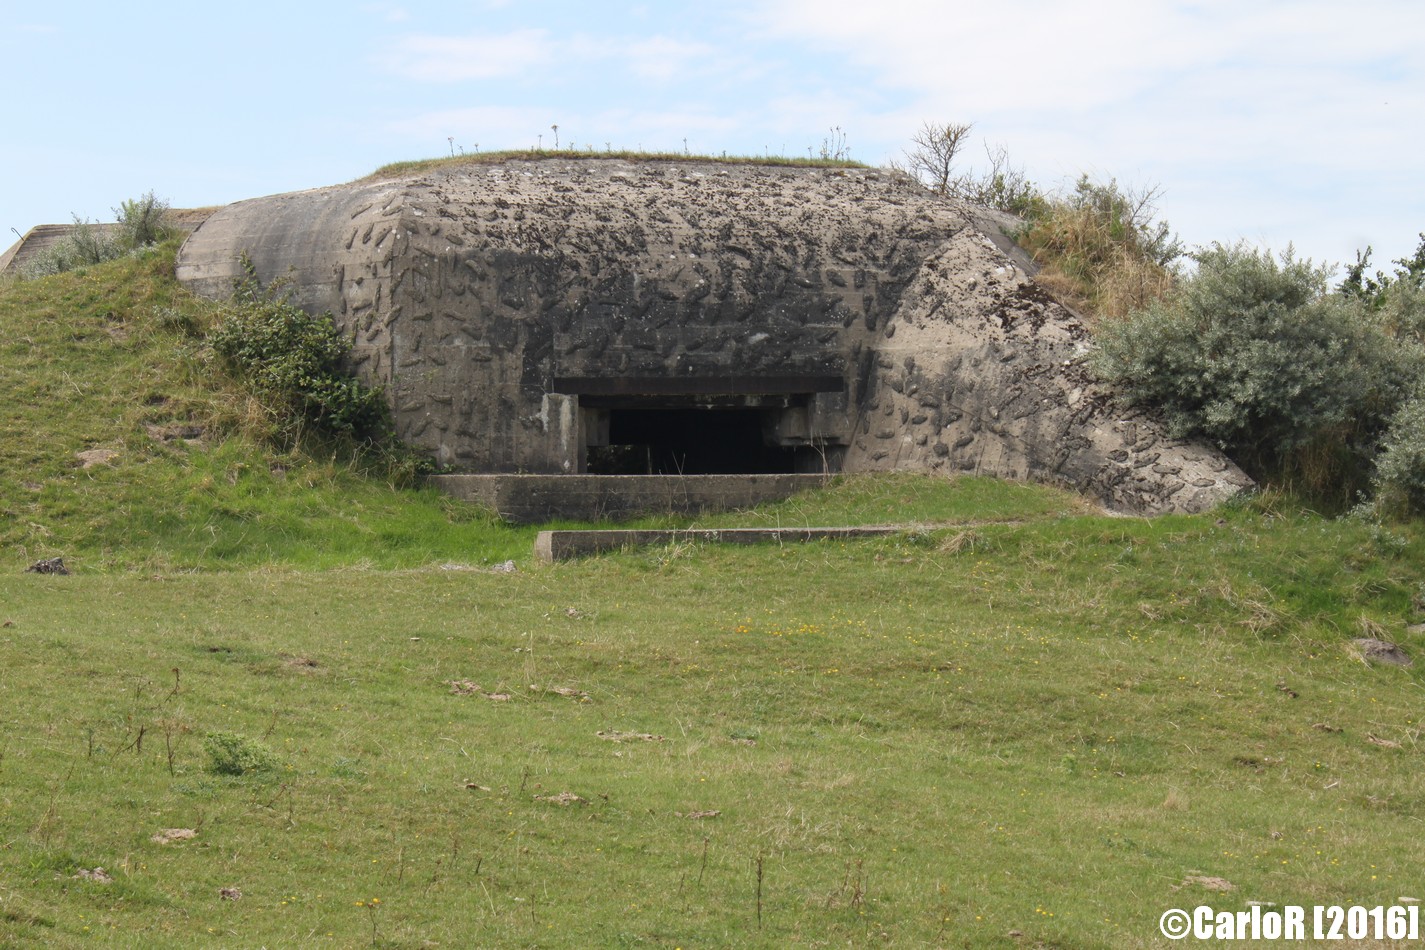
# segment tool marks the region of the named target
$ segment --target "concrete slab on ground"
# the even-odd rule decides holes
[[[567,560],[587,555],[635,547],[675,543],[680,541],[737,544],[778,543],[803,543],[825,539],[840,540],[880,537],[912,530],[915,526],[903,525],[847,527],[685,529],[571,530],[554,530],[539,532],[535,545],[537,559],[547,562]]]
[[[559,519],[580,520],[618,519],[646,513],[674,513],[689,514],[745,508],[790,497],[798,492],[825,486],[827,476],[810,474],[693,475],[680,476],[608,475],[495,475],[465,474],[435,476],[431,480],[438,488],[458,498],[492,508],[505,522],[535,524]]]

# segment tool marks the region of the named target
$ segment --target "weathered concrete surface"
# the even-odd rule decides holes
[[[886,536],[910,530],[908,526],[860,526],[848,527],[688,529],[644,530],[554,530],[538,532],[535,544],[535,554],[540,561],[553,562],[599,553],[627,548],[683,542],[703,542],[733,544],[786,543],[804,543],[821,540],[847,540]]]
[[[503,519],[512,523],[533,524],[557,520],[617,519],[643,512],[696,513],[732,510],[780,500],[825,484],[825,476],[802,474],[754,475],[627,476],[569,475],[466,475],[437,475],[432,482],[450,495],[491,508]]]
[[[329,310],[352,340],[358,372],[390,393],[400,436],[446,465],[469,472],[579,474],[606,445],[657,443],[664,457],[647,469],[670,472],[696,454],[705,420],[747,420],[773,455],[742,471],[917,470],[1042,480],[1086,492],[1117,509],[1142,513],[1203,510],[1250,482],[1214,449],[1168,441],[1151,418],[1121,413],[1083,367],[1090,343],[1080,320],[1036,286],[995,214],[937,198],[903,177],[875,170],[784,168],[707,163],[548,159],[450,168],[405,179],[360,183],[242,202],[215,213],[188,241],[179,257],[178,276],[195,291],[219,298],[229,293],[245,251],[264,279],[289,278],[298,303],[314,311]]]
[[[1055,483],[1097,497],[1113,509],[1143,513],[1205,510],[1252,482],[1229,461],[1209,446],[1168,440],[1153,419],[1115,407],[1110,392],[1088,373],[1089,334],[1079,318],[1043,291],[1011,259],[997,259],[987,236],[965,227],[924,261],[915,282],[903,294],[895,317],[872,345],[876,361],[862,395],[860,427],[845,462],[847,471],[904,470],[960,471]]]

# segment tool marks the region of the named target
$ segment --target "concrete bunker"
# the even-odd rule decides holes
[[[450,167],[428,173],[245,201],[218,211],[192,234],[179,256],[178,277],[198,293],[225,296],[245,253],[264,280],[287,277],[298,303],[314,311],[329,310],[352,341],[357,372],[389,393],[399,435],[443,465],[476,478],[496,475],[706,477],[734,474],[787,484],[812,473],[913,470],[1042,480],[1074,488],[1127,511],[1201,510],[1249,482],[1212,448],[1169,441],[1151,419],[1119,410],[1083,366],[1090,342],[1080,320],[1033,284],[1030,264],[1004,235],[1013,220],[936,197],[903,177],[877,170],[794,168],[700,162],[545,159]],[[577,493],[574,481],[547,489]]]

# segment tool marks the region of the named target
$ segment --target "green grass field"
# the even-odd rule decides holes
[[[1425,531],[1318,517],[1266,498],[1198,517],[1109,518],[1059,491],[972,479],[856,478],[760,511],[702,519],[704,524],[922,523],[901,536],[860,542],[738,548],[679,544],[554,565],[533,563],[532,534],[427,492],[394,491],[345,461],[271,452],[245,435],[243,400],[207,371],[198,334],[208,311],[171,286],[171,251],[0,290],[0,533],[0,946],[233,947],[1166,947],[1157,919],[1169,907],[1396,903],[1425,896],[1421,730],[1425,605]],[[1418,659],[1411,669],[1366,664],[1350,643],[1361,635],[1395,640]],[[62,554],[73,576],[24,573],[30,561]],[[201,426],[193,445],[146,427]],[[76,454],[99,447],[120,455],[84,470]]]

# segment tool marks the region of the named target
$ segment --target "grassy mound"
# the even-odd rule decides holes
[[[1420,694],[1424,673],[1425,541],[1417,523],[1389,529],[1248,501],[1210,515],[1149,520],[1103,517],[1064,493],[974,479],[864,478],[711,524],[926,523],[900,536],[862,542],[735,548],[682,544],[541,567],[528,560],[530,534],[425,491],[391,491],[354,461],[275,453],[246,434],[253,405],[212,373],[201,341],[212,311],[173,284],[171,249],[0,290],[0,596],[0,945],[182,947],[224,939],[243,946],[779,946],[797,945],[1157,947],[1159,915],[1173,906],[1244,910],[1250,902],[1384,906],[1421,894]],[[1392,639],[1417,660],[1409,669],[1367,663],[1356,638]],[[80,570],[74,577],[22,573],[27,562],[59,554]],[[512,573],[484,565],[515,557]]]
[[[174,243],[144,254],[50,277],[0,284],[0,402],[11,408],[0,419],[0,564],[13,566],[59,555],[77,569],[221,569],[272,564],[320,568],[362,562],[394,568],[443,560],[476,563],[504,560],[527,548],[530,534],[501,527],[483,512],[428,490],[397,493],[363,473],[360,458],[274,452],[249,432],[261,430],[261,406],[216,372],[203,340],[215,308],[185,292],[173,278]]]

